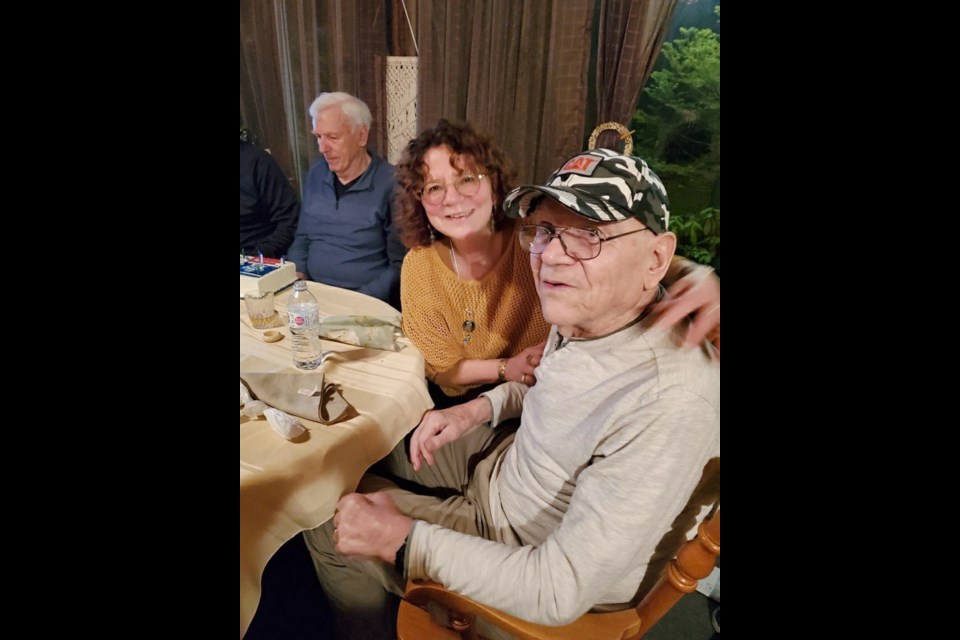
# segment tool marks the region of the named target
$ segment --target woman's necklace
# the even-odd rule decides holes
[[[476,324],[474,321],[474,309],[468,306],[465,310],[466,316],[464,321],[462,327],[464,333],[463,338],[463,343],[466,344],[470,342],[473,332],[476,328]],[[450,247],[451,257],[458,280],[463,282],[459,269],[456,253],[451,240]]]

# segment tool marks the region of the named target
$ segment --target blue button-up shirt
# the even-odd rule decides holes
[[[287,257],[311,280],[361,292],[397,305],[401,265],[406,251],[399,239],[393,224],[391,209],[394,186],[394,167],[371,153],[371,163],[357,181],[337,199],[334,184],[336,177],[322,156],[311,168],[305,182],[302,210],[294,241]]]

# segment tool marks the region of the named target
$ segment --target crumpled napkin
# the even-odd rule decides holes
[[[400,327],[399,318],[386,316],[371,316],[353,315],[351,316],[334,316],[321,318],[319,332],[320,338],[357,346],[393,351],[399,351],[400,347],[396,342],[397,331]]]

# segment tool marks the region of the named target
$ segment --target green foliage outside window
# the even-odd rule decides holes
[[[648,159],[666,185],[670,199],[671,220],[670,229],[678,235],[678,253],[701,263],[711,264],[719,270],[720,222],[719,186],[720,182],[720,36],[712,29],[680,28],[679,36],[663,45],[657,66],[642,94],[630,128],[635,130],[634,139],[635,154]],[[717,5],[713,10],[719,20],[720,11]]]
[[[719,270],[720,220],[720,208],[707,207],[691,215],[671,215],[670,229],[678,236],[678,242],[677,253],[703,264],[710,264]]]

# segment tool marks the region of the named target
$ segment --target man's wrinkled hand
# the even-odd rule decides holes
[[[334,542],[339,553],[346,555],[356,555],[380,558],[393,565],[397,551],[408,536],[414,521],[401,513],[387,493],[378,492],[369,494],[352,493],[342,497],[338,503],[334,518]]]
[[[416,471],[420,471],[424,460],[431,467],[435,461],[433,453],[442,447],[456,440],[476,424],[464,409],[465,404],[445,410],[432,410],[426,413],[414,432],[410,442],[410,461]]]

